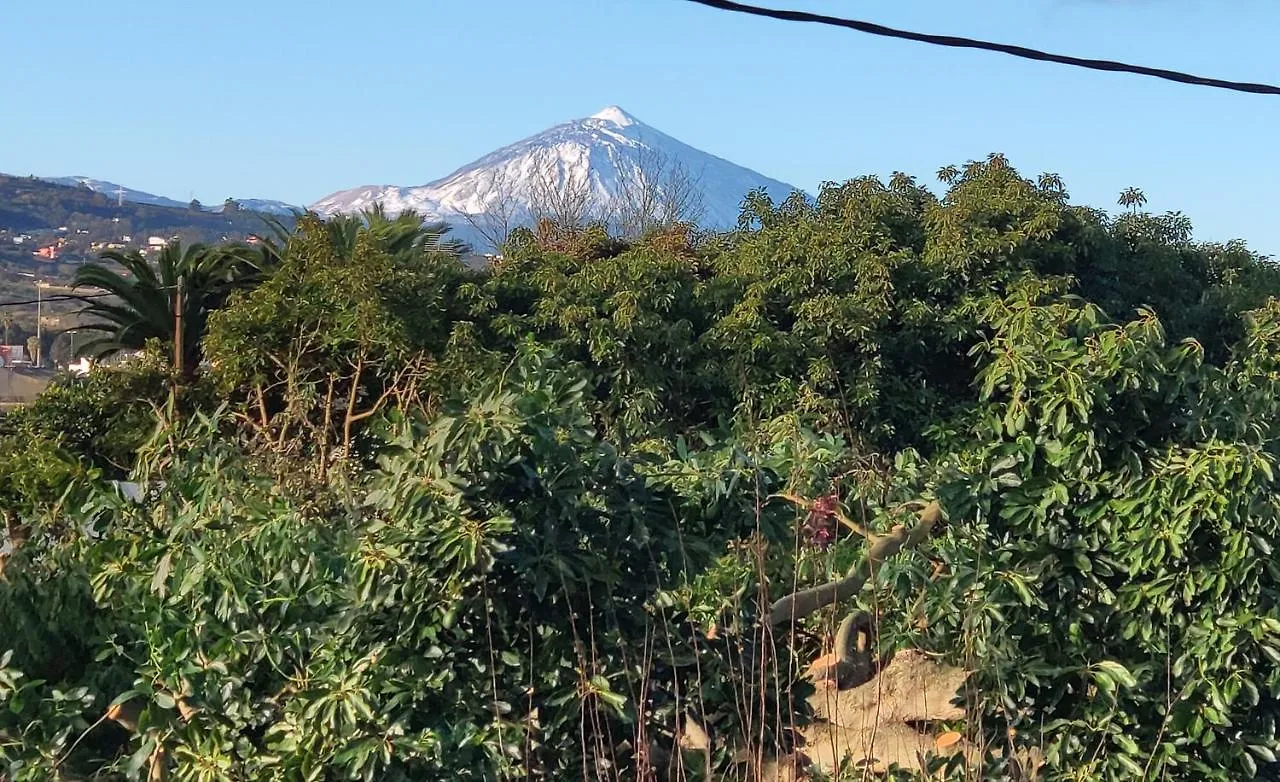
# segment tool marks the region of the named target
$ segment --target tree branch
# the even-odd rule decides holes
[[[791,594],[775,602],[770,611],[770,623],[776,625],[801,619],[825,607],[849,598],[858,593],[868,580],[874,577],[877,567],[900,550],[912,548],[929,535],[933,527],[941,518],[942,511],[939,502],[933,501],[922,510],[918,522],[909,530],[901,525],[895,526],[891,532],[874,540],[866,558],[847,577]]]

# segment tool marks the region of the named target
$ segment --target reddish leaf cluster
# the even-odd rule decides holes
[[[814,499],[810,505],[809,512],[804,525],[802,534],[806,544],[810,546],[825,550],[831,545],[835,538],[836,526],[835,521],[838,499],[836,494],[832,493]]]

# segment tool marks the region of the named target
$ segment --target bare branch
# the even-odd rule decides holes
[[[602,206],[592,186],[589,172],[568,171],[554,150],[542,150],[537,152],[530,184],[530,212],[535,222],[544,219],[551,220],[561,228],[574,229],[584,227],[589,220],[602,214]]]
[[[480,213],[459,213],[463,220],[491,246],[495,252],[500,252],[512,230],[516,227],[522,212],[515,191],[515,183],[505,166],[491,170],[483,192],[489,193]]]
[[[656,148],[639,144],[632,155],[616,162],[617,190],[610,205],[613,228],[624,237],[638,237],[656,228],[682,222],[697,223],[705,213],[705,197],[701,183],[702,172],[691,171],[687,165]]]

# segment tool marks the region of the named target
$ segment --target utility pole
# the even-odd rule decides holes
[[[43,281],[37,280],[35,284],[37,289],[37,333],[35,365],[39,369],[42,365],[42,295]]]
[[[174,336],[174,367],[180,379],[184,373],[183,348],[183,320],[182,316],[183,300],[183,290],[184,276],[178,276],[175,294],[173,298],[174,306],[175,331]]]

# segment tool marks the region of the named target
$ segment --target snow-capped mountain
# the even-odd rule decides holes
[[[753,189],[764,188],[776,202],[785,198],[798,188],[699,150],[645,124],[615,105],[586,118],[567,122],[497,150],[436,181],[420,186],[365,186],[336,192],[312,204],[309,208],[323,215],[357,212],[379,204],[392,215],[410,209],[429,219],[446,220],[462,238],[471,240],[465,215],[475,219],[498,212],[523,219],[546,202],[566,198],[588,201],[601,213],[625,198],[635,202],[636,190],[646,190],[645,203],[667,199],[698,202],[693,217],[706,228],[727,228],[736,224],[743,197]]]
[[[66,177],[43,177],[42,181],[70,187],[85,187],[114,199],[121,199],[127,202],[166,207],[187,208],[190,202],[184,202],[121,186],[115,183],[83,176],[70,176]],[[300,208],[278,201],[263,199],[235,199],[242,209],[278,215],[289,215]],[[221,212],[224,203],[202,205],[205,211]]]

